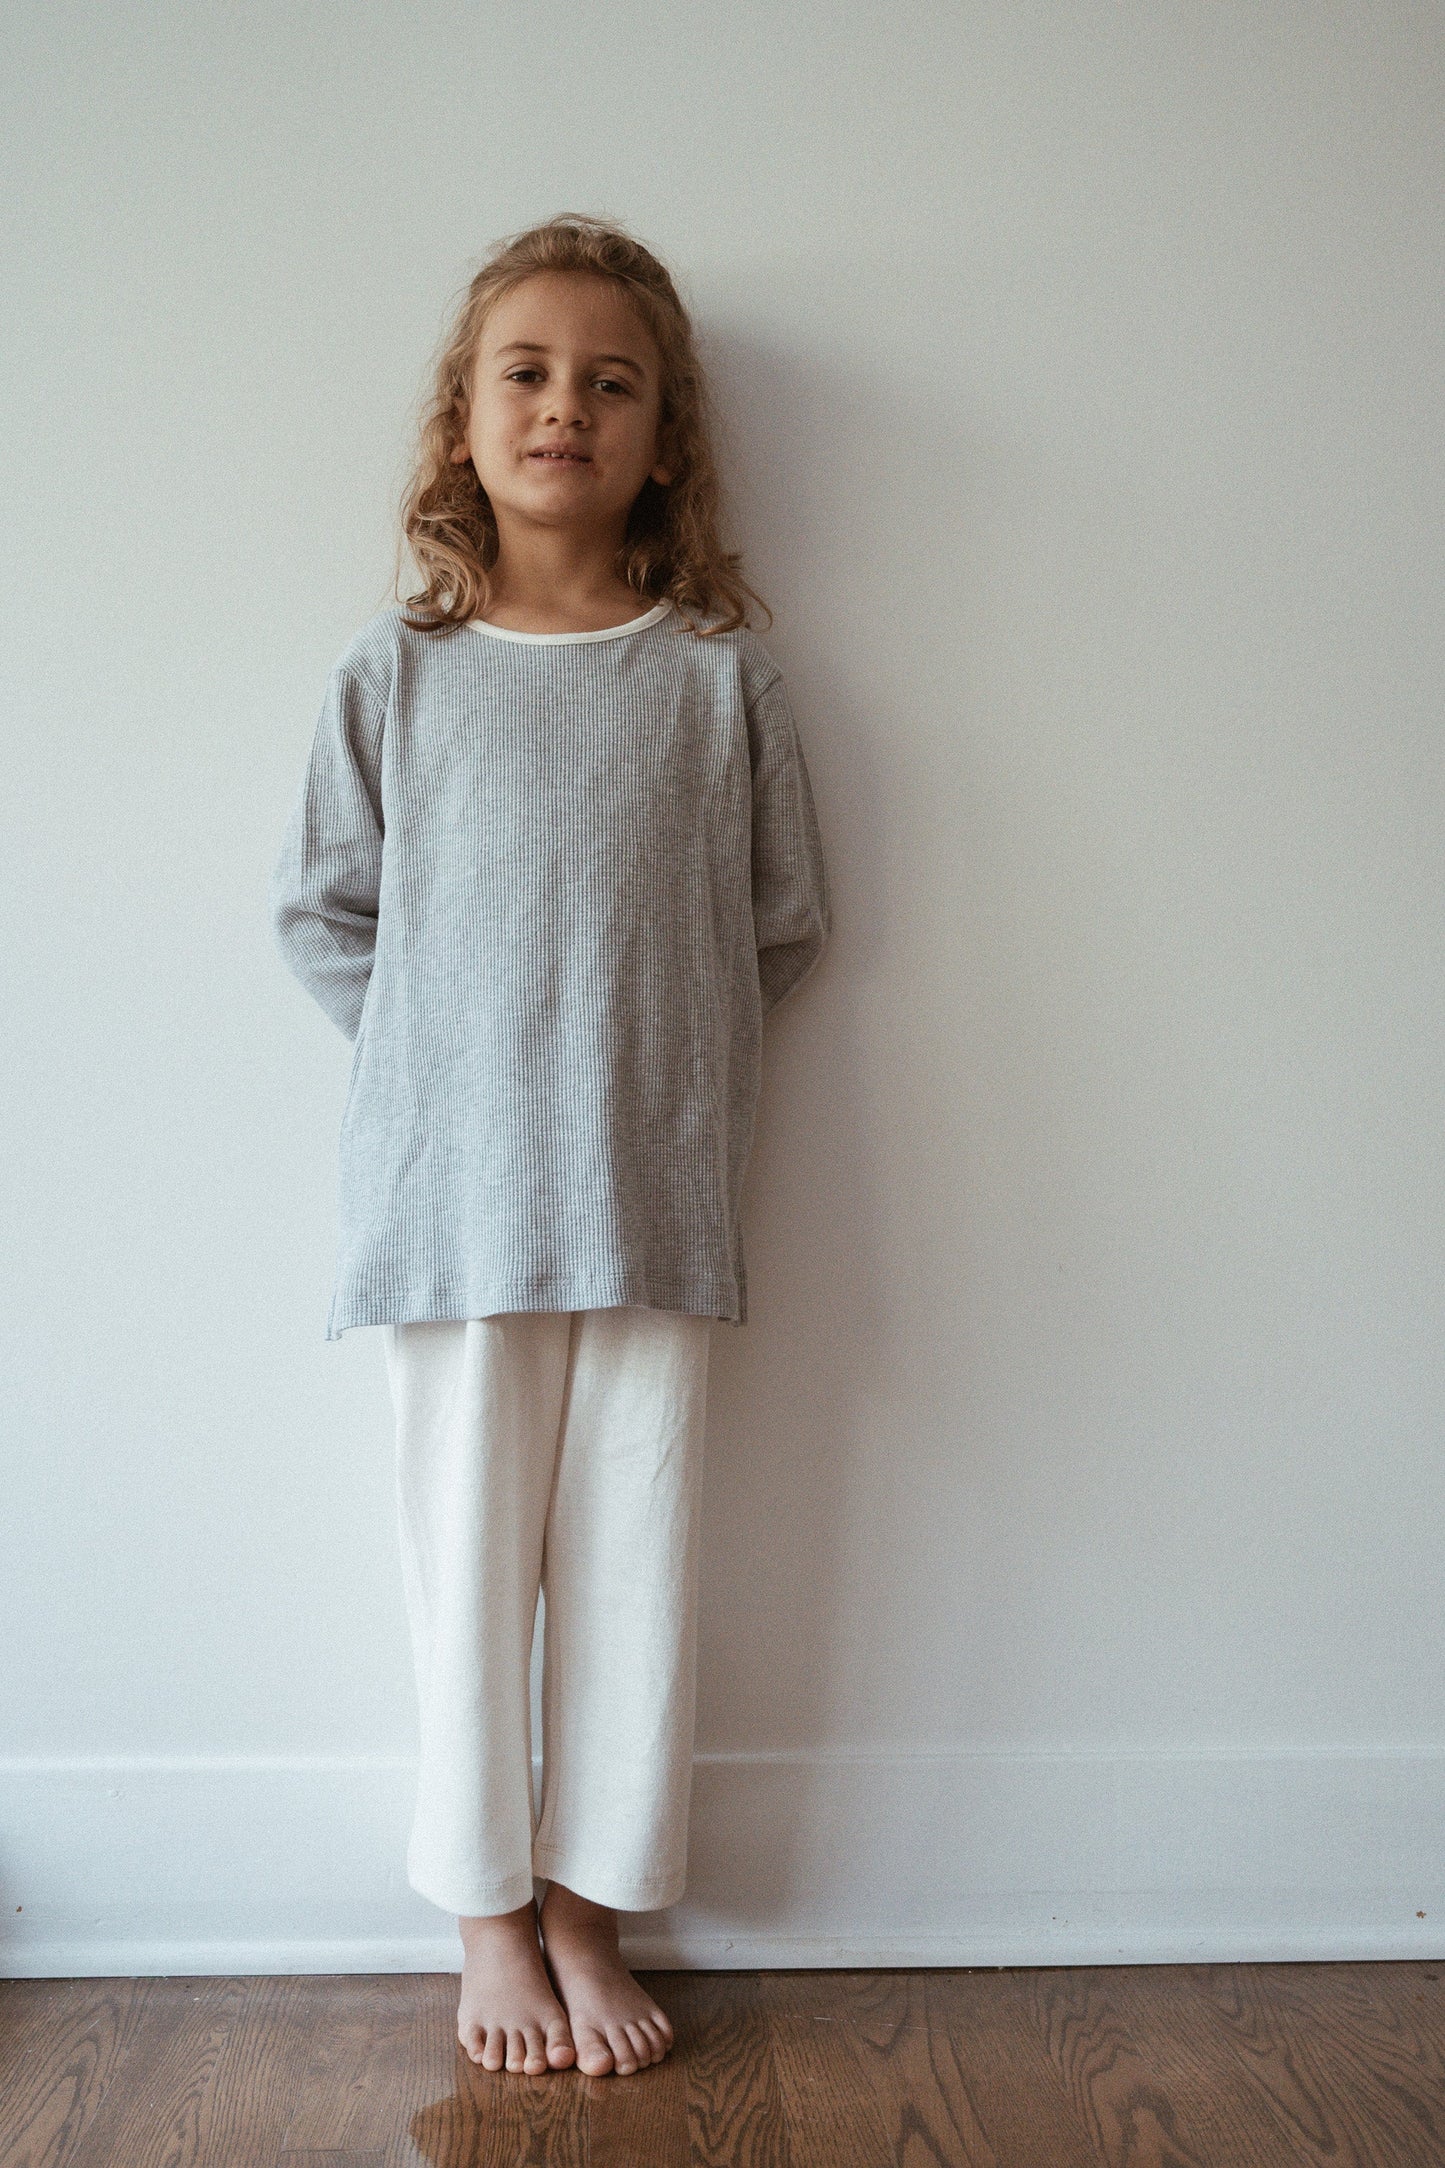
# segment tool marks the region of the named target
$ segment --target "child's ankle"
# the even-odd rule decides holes
[[[464,1946],[496,1937],[515,1937],[536,1932],[537,1910],[535,1899],[528,1899],[525,1904],[506,1913],[484,1916],[460,1916],[458,1922],[460,1935]]]
[[[617,1918],[616,1910],[582,1896],[559,1882],[549,1882],[543,1896],[541,1909],[544,1914],[573,1919],[579,1924],[594,1926],[610,1923],[615,1925]]]

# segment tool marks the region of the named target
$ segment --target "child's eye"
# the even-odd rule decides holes
[[[538,376],[542,373],[533,367],[527,366],[507,372],[507,381],[519,381]],[[608,379],[596,379],[592,380],[600,386],[625,393],[631,388],[618,380]]]

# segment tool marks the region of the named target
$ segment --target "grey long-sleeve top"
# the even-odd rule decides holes
[[[365,1324],[636,1304],[746,1322],[748,1298],[738,1211],[759,1086],[761,1019],[815,964],[829,933],[827,883],[812,790],[780,671],[752,631],[697,636],[668,602],[604,633],[533,635],[473,623],[439,636],[412,631],[395,605],[363,626],[332,669],[304,775],[270,885],[271,926],[288,967],[355,1046],[339,1142],[339,1250],[326,1338]]]

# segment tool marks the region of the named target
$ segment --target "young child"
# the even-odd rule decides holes
[[[778,668],[749,626],[739,555],[722,551],[705,388],[689,319],[665,267],[617,226],[568,215],[500,243],[471,283],[441,354],[402,525],[425,586],[367,622],[335,664],[271,887],[271,923],[290,969],[355,1046],[339,1146],[339,1262],[326,1336],[382,1325],[396,1425],[400,1551],[419,1695],[421,1759],[406,1871],[413,1888],[459,1918],[464,1951],[458,2039],[487,2070],[629,2073],[666,2055],[673,2027],[619,1958],[617,1912],[666,1908],[683,1895],[693,1739],[700,1481],[711,1321],[747,1321],[738,1201],[754,1128],[762,1019],[816,963],[830,928],[824,864],[809,777]],[[542,1798],[534,1818],[528,1669],[539,1587],[545,1591]]]

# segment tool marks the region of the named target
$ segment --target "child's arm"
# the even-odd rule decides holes
[[[375,951],[381,871],[383,827],[379,776],[385,708],[352,671],[339,665],[331,673],[305,773],[270,883],[269,908],[275,938],[288,967],[349,1039],[356,1039]]]
[[[767,1013],[804,978],[820,955],[830,932],[830,906],[821,839],[809,777],[781,676],[772,679],[749,703],[748,715],[753,774],[752,809],[752,895],[763,1015]]]

